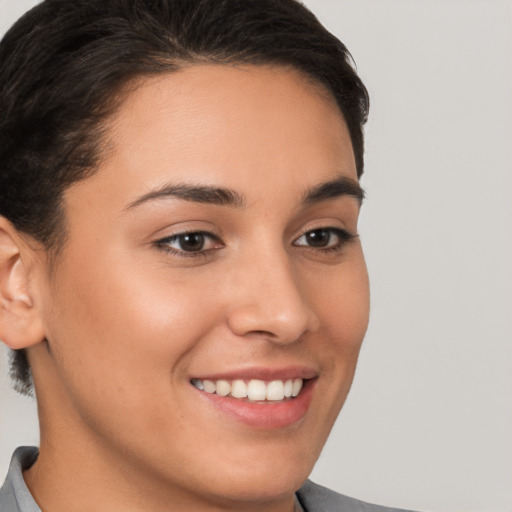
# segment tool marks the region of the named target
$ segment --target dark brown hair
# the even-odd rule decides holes
[[[51,253],[56,253],[65,241],[65,220],[61,205],[62,193],[69,185],[94,173],[102,156],[102,127],[122,101],[121,91],[138,77],[172,71],[196,62],[265,64],[280,65],[296,68],[333,95],[348,125],[359,177],[363,171],[363,125],[367,118],[369,100],[366,89],[354,70],[351,57],[343,43],[325,29],[311,12],[296,0],[45,0],[22,17],[8,32],[0,44],[0,214],[8,219],[16,228],[37,240]],[[20,392],[29,394],[31,390],[30,368],[24,350],[13,353],[11,371],[15,387]]]

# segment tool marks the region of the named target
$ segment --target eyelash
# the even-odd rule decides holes
[[[210,252],[217,249],[201,249],[197,251],[186,251],[182,249],[176,249],[170,246],[169,244],[173,243],[184,237],[193,235],[205,237],[205,239],[209,239],[223,246],[223,245],[220,239],[211,233],[204,231],[189,231],[176,234],[157,241],[155,243],[158,247],[168,253],[181,257],[207,257]]]
[[[155,242],[156,246],[167,253],[180,257],[190,258],[207,257],[212,250],[213,251],[223,247],[221,240],[216,236],[211,233],[204,231],[189,231],[170,236]],[[305,247],[310,250],[325,253],[339,253],[347,245],[359,237],[354,235],[344,229],[332,227],[322,227],[320,228],[310,229],[304,232],[294,241],[293,245],[297,247]],[[188,251],[171,247],[170,244],[177,242],[184,237],[193,235],[200,236],[210,240],[219,244],[219,248],[204,249],[200,249],[196,251]],[[338,238],[338,243],[324,247],[316,247],[309,245],[298,245],[297,242],[302,238],[316,232],[328,232],[329,236],[329,243],[333,235]]]
[[[319,227],[321,228],[309,229],[299,236],[293,244],[297,247],[297,241],[309,234],[310,235],[316,232],[329,232],[329,242],[333,235],[338,238],[338,242],[333,245],[324,247],[316,247],[308,245],[307,248],[316,251],[321,251],[324,253],[339,253],[348,244],[359,237],[350,233],[344,229],[333,227]]]

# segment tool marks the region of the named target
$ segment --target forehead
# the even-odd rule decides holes
[[[198,182],[256,192],[252,181],[256,178],[262,193],[265,189],[295,186],[303,188],[341,175],[356,179],[355,163],[348,130],[338,106],[328,92],[296,70],[279,67],[257,66],[194,65],[169,74],[147,78],[139,83],[127,96],[107,127],[109,155],[100,165],[99,172],[85,182],[106,180],[115,183],[115,193],[129,203],[145,189],[157,188],[173,180],[180,182]]]

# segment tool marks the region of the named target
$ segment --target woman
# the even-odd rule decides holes
[[[356,222],[364,193],[357,182],[363,170],[363,129],[368,107],[367,92],[351,66],[348,52],[304,7],[293,0],[154,0],[47,0],[24,16],[7,34],[0,48],[0,140],[0,257],[2,302],[0,337],[15,353],[13,367],[19,389],[28,393],[33,378],[41,429],[41,448],[17,450],[0,498],[2,510],[28,512],[38,510],[187,510],[200,511],[387,510],[352,500],[306,482],[349,391],[368,318],[368,282]]]

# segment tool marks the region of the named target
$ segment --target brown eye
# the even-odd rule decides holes
[[[203,249],[205,244],[205,235],[202,233],[189,233],[185,234],[179,235],[176,238],[177,244],[181,250],[188,252],[194,252],[199,251]]]
[[[309,232],[305,234],[305,237],[308,245],[312,247],[324,247],[328,246],[331,238],[332,234],[331,230],[325,229],[317,229]]]
[[[308,231],[298,238],[294,243],[295,246],[309,247],[309,248],[322,250],[337,249],[341,249],[344,245],[357,237],[356,235],[352,235],[346,230],[338,228],[319,228]]]
[[[209,251],[223,247],[221,240],[213,234],[206,232],[196,231],[198,232],[187,232],[176,234],[158,241],[154,243],[159,247],[173,254],[180,256],[195,256],[206,255]]]

